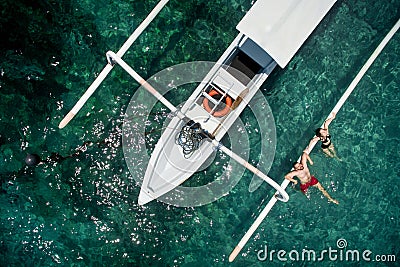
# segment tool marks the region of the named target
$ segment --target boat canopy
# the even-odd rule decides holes
[[[284,68],[314,29],[337,0],[258,0],[239,23],[236,28],[242,33],[250,38],[262,48],[277,62],[280,67]]]

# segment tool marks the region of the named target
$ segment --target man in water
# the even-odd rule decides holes
[[[285,179],[286,179],[292,182],[296,185],[298,182],[293,178],[296,176],[299,178],[300,182],[300,187],[302,192],[306,194],[306,192],[310,186],[314,186],[318,188],[328,200],[336,204],[339,204],[339,202],[331,197],[324,188],[314,176],[311,176],[310,172],[307,165],[307,160],[309,161],[312,166],[314,164],[308,154],[304,151],[301,157],[300,163],[296,162],[293,167],[295,169],[286,175],[285,174]]]

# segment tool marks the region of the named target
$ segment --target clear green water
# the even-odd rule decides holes
[[[69,126],[60,131],[57,125],[105,64],[105,52],[110,49],[117,51],[127,37],[154,6],[157,1],[35,1],[6,1],[0,2],[0,56],[0,143],[1,211],[0,266],[228,266],[227,257],[273,193],[265,183],[254,193],[247,192],[251,176],[248,172],[229,195],[211,204],[195,208],[175,208],[156,201],[140,208],[136,205],[139,187],[129,173],[123,157],[119,132],[127,104],[138,85],[119,69],[115,69]],[[397,33],[359,84],[330,127],[338,153],[343,161],[328,159],[317,149],[311,155],[315,163],[311,169],[332,196],[340,201],[339,207],[330,204],[312,189],[310,200],[290,188],[290,203],[276,205],[232,266],[278,266],[283,264],[275,257],[274,262],[257,260],[257,252],[265,246],[276,250],[336,248],[338,238],[347,239],[349,249],[371,250],[374,254],[395,254],[398,262],[368,263],[372,266],[398,266],[400,258],[399,214],[400,142],[399,114],[400,110],[400,37]],[[277,151],[270,175],[280,182],[308,141],[372,52],[400,16],[400,1],[339,1],[284,70],[276,70],[263,87],[263,93],[271,105],[277,126]],[[125,59],[145,78],[169,66],[179,63],[198,60],[216,60],[237,34],[234,27],[251,5],[251,1],[237,0],[219,1],[172,1],[131,48]],[[24,163],[25,153],[36,153],[45,158],[56,152],[64,156],[73,154],[86,140],[96,143],[78,156],[66,159],[61,162],[28,168]],[[259,137],[254,130],[257,126],[250,112],[245,112],[242,119],[249,123],[248,130],[252,145],[251,158],[257,162]],[[316,263],[287,261],[285,265],[364,266],[366,262],[325,261]]]

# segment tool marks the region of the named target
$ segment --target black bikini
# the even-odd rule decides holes
[[[325,138],[324,140],[320,139],[322,142],[321,147],[322,149],[326,149],[330,147],[329,146],[331,145],[331,136],[328,134]]]

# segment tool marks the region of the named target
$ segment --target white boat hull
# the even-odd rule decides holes
[[[239,34],[205,78],[203,82],[197,87],[189,99],[183,106],[180,111],[188,118],[195,122],[200,123],[202,128],[218,141],[220,141],[250,101],[267,77],[269,72],[276,66],[275,62],[269,57],[268,67],[264,68],[265,72],[256,73],[252,80],[239,71],[233,69],[223,64],[232,59],[232,54],[238,47],[244,46],[250,42],[243,34]],[[190,177],[203,165],[215,150],[214,146],[206,138],[201,145],[189,158],[185,158],[182,147],[176,143],[176,138],[185,123],[176,116],[169,123],[155,147],[150,159],[145,175],[139,196],[139,204],[143,205],[165,194],[180,185]],[[207,85],[211,83],[228,91],[230,96],[236,100],[240,94],[243,99],[238,106],[228,114],[222,118],[211,116],[199,102],[199,98]]]

